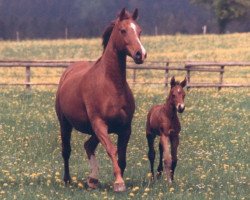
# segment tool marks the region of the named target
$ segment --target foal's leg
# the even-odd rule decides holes
[[[171,184],[172,182],[171,176],[172,160],[170,152],[170,141],[169,137],[168,137],[163,134],[161,134],[160,139],[161,145],[162,143],[163,150],[163,154],[164,166],[167,178],[168,183]]]
[[[85,142],[84,147],[86,151],[88,159],[89,159],[89,163],[91,171],[91,172],[87,179],[87,183],[89,187],[94,189],[97,188],[98,183],[99,169],[99,165],[97,160],[96,159],[95,155],[95,151],[99,143],[99,142],[98,138],[94,135],[93,135]]]
[[[131,126],[130,124],[127,128],[119,133],[118,138],[117,146],[118,150],[118,163],[121,170],[122,177],[124,175],[124,171],[126,167],[126,155],[128,142],[130,138],[131,132]]]
[[[121,169],[120,168],[116,157],[117,153],[117,148],[112,144],[111,140],[108,135],[108,128],[104,121],[102,119],[98,118],[97,118],[93,120],[92,125],[93,129],[95,132],[97,137],[102,144],[103,145],[112,161],[115,178],[114,187],[114,191],[118,192],[125,191],[126,189],[124,181],[122,177]]]
[[[63,181],[64,179],[65,184],[70,183],[71,179],[69,171],[69,160],[71,152],[71,147],[70,143],[71,137],[72,127],[66,120],[62,120],[61,122],[60,120],[61,137],[62,145],[62,156],[64,160],[64,176]]]
[[[177,163],[178,160],[177,155],[177,151],[179,143],[179,137],[178,135],[176,136],[171,137],[171,151],[172,159],[171,174],[171,179],[174,180],[174,173]]]
[[[154,141],[156,136],[155,135],[151,133],[147,133],[146,137],[147,135],[148,149],[149,147],[148,153],[148,157],[150,162],[150,166],[152,175],[152,178],[154,178],[154,164],[155,156]]]
[[[157,175],[158,179],[162,174],[163,168],[163,148],[161,142],[159,142],[159,155],[160,153],[159,164],[157,170]]]

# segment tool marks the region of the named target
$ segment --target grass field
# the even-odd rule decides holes
[[[1,89],[0,126],[1,147],[0,154],[1,159],[0,172],[0,199],[92,199],[119,198],[123,199],[132,198],[159,199],[163,198],[178,199],[247,199],[249,195],[249,161],[249,150],[250,90],[233,90],[227,89],[218,93],[213,90],[192,90],[187,94],[186,101],[187,110],[180,117],[182,125],[181,140],[179,151],[179,161],[176,173],[176,181],[170,188],[164,179],[159,180],[152,183],[148,175],[149,165],[147,158],[147,149],[145,137],[145,119],[148,108],[154,104],[164,101],[163,92],[157,89],[152,90],[137,88],[133,88],[136,100],[137,107],[133,123],[133,132],[128,149],[128,163],[125,178],[128,191],[122,194],[115,194],[112,190],[113,177],[111,164],[102,146],[98,147],[97,156],[100,163],[101,179],[101,185],[99,189],[90,192],[85,186],[85,179],[89,171],[86,155],[83,149],[83,144],[88,136],[77,133],[73,134],[72,147],[72,154],[70,162],[73,184],[69,187],[64,187],[62,180],[63,165],[60,150],[59,129],[54,110],[55,90],[35,90],[28,92],[21,89]],[[112,136],[114,141],[116,137]]]
[[[133,132],[128,148],[127,168],[125,174],[125,180],[128,191],[119,195],[112,191],[113,180],[111,163],[102,146],[98,147],[97,155],[100,165],[100,176],[101,186],[96,190],[88,190],[84,184],[89,171],[86,155],[83,149],[83,143],[89,137],[75,132],[72,139],[72,155],[70,161],[70,166],[73,182],[69,187],[65,187],[62,181],[63,164],[61,153],[58,122],[54,111],[55,87],[33,87],[32,91],[27,91],[22,87],[4,87],[0,88],[0,194],[0,199],[192,199],[249,199],[250,193],[250,156],[249,124],[250,118],[250,89],[223,89],[219,92],[214,89],[191,89],[186,96],[186,110],[180,117],[182,127],[179,151],[179,161],[176,171],[175,182],[172,186],[168,186],[163,178],[152,183],[149,174],[149,163],[147,159],[147,150],[145,134],[145,122],[148,109],[154,104],[165,102],[165,93],[162,85],[137,85],[132,87],[136,101],[136,110],[133,122]],[[150,60],[188,60],[231,61],[250,61],[250,55],[249,46],[250,34],[235,34],[231,35],[183,36],[182,35],[172,36],[144,37],[142,38],[148,51]],[[0,41],[0,59],[42,60],[55,59],[65,60],[70,59],[96,59],[101,54],[100,39],[83,40],[36,41],[8,42]],[[23,70],[0,69],[1,82],[13,77],[22,77]],[[249,79],[249,71],[239,70],[228,75],[228,79],[240,81]],[[43,73],[47,74],[51,80],[57,80],[61,72],[51,70],[45,71],[41,69],[34,72],[38,77],[43,78]],[[176,74],[178,79],[183,78],[183,74]],[[150,72],[141,76],[151,76]],[[116,142],[116,136],[112,136],[112,140]]]

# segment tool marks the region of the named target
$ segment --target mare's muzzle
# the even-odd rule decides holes
[[[144,55],[141,51],[137,51],[133,57],[135,63],[138,64],[142,64],[146,58],[147,56],[146,52]]]

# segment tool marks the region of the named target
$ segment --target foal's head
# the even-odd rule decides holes
[[[184,101],[185,97],[185,92],[183,88],[185,87],[187,82],[186,78],[180,83],[177,81],[175,81],[175,77],[173,76],[170,83],[171,84],[171,88],[169,98],[171,98],[172,102],[174,105],[176,109],[179,113],[182,113],[184,111],[185,107]]]
[[[105,49],[108,44],[112,39],[112,48],[114,48],[119,52],[123,52],[132,57],[135,63],[138,64],[142,64],[145,59],[147,54],[145,49],[141,43],[140,39],[141,29],[139,25],[137,24],[136,20],[138,16],[138,9],[134,9],[136,10],[131,14],[124,9],[119,13],[119,14],[117,19],[115,21],[111,23],[110,27],[104,32],[103,37],[103,45]]]

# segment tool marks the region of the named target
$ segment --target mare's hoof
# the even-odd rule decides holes
[[[63,178],[65,185],[66,186],[70,185],[71,181],[71,178],[70,177],[66,177],[66,179],[64,176],[64,180]]]
[[[114,183],[114,192],[125,192],[126,190],[126,188],[125,183]]]
[[[88,187],[92,189],[96,189],[98,187],[98,183],[99,183],[98,179],[92,178],[93,177],[88,177],[87,179],[87,183]]]

